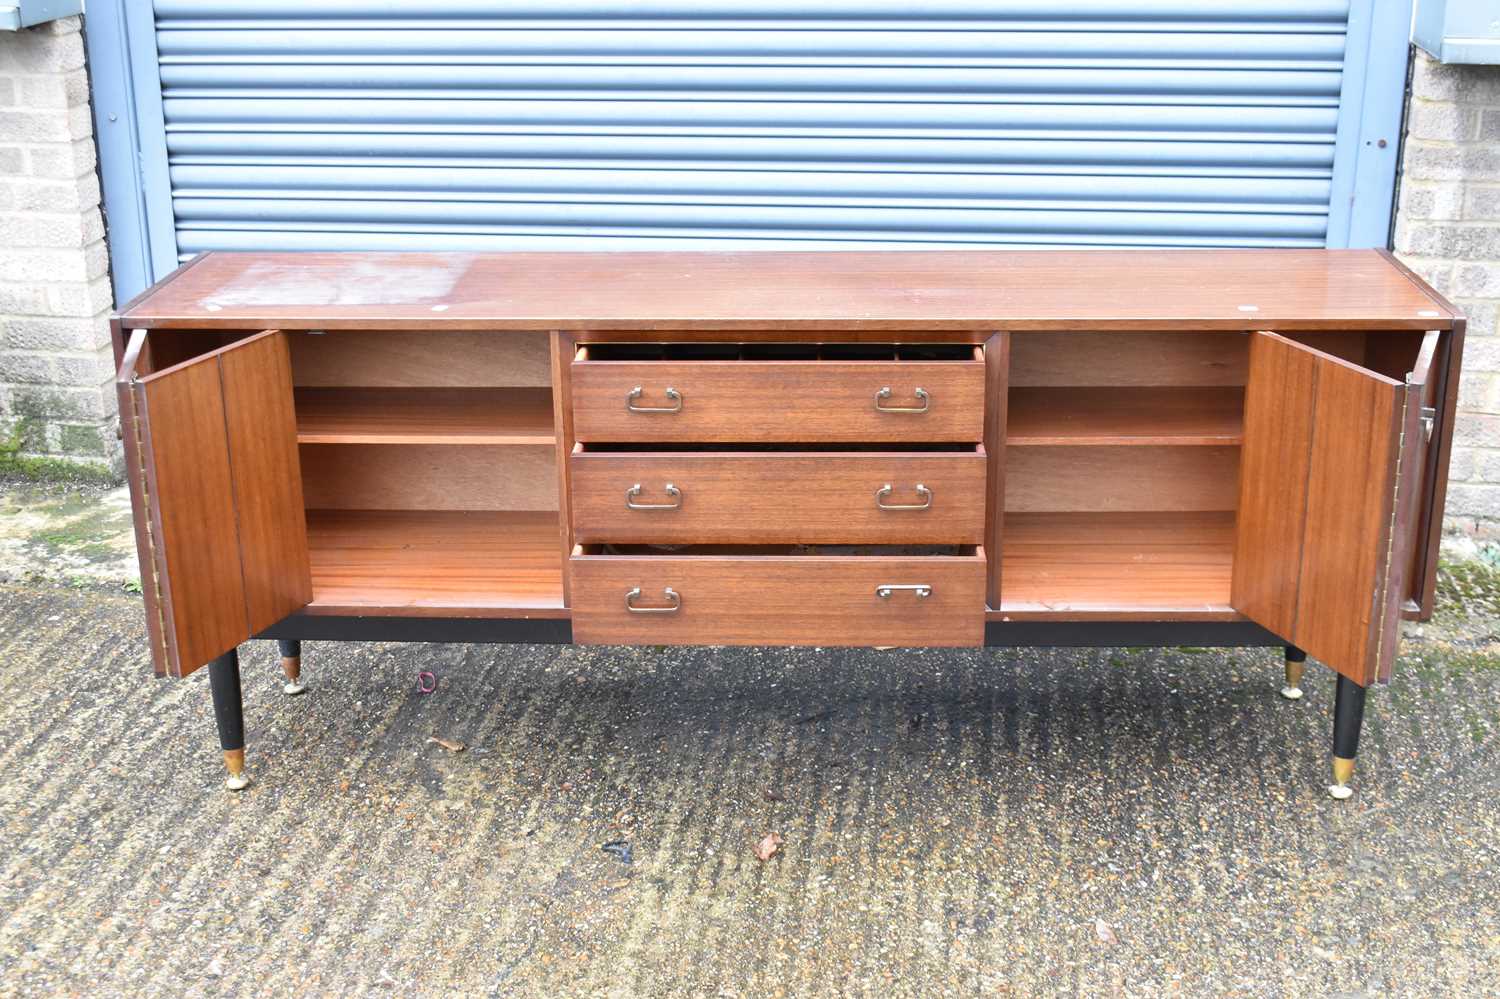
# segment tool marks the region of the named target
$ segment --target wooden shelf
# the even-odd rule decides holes
[[[1233,512],[1055,513],[1007,514],[1004,519],[1001,606],[992,618],[1022,620],[1057,618],[1107,620],[1240,619],[1229,605],[1235,519]]]
[[[299,444],[436,444],[549,445],[555,443],[551,390],[543,388],[301,388],[294,390]]]
[[[1236,387],[1138,387],[1130,388],[1015,388],[1008,394],[1007,443],[1012,446],[1105,445],[1240,445],[1243,434],[1243,389]]]
[[[559,522],[556,512],[468,512],[309,510],[307,516],[314,595],[307,614],[460,617],[564,617]]]

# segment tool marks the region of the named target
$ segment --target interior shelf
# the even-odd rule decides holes
[[[299,388],[294,391],[299,444],[421,444],[552,445],[555,441],[551,390],[546,388]]]
[[[1238,387],[1201,387],[1013,388],[1008,395],[1007,443],[1012,446],[1105,445],[1240,445],[1243,434],[1243,389]]]
[[[1004,519],[1000,617],[1019,620],[1064,617],[1079,619],[1239,619],[1229,605],[1235,522],[1234,512],[1079,513],[1006,514]]]
[[[482,617],[486,616],[563,617],[561,550],[558,515],[554,512],[467,512],[308,510],[307,516],[314,597],[306,612],[313,614]]]

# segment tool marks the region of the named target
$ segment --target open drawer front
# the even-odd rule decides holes
[[[977,646],[983,641],[986,556],[982,547],[966,546],[885,549],[803,545],[796,548],[603,546],[576,547],[571,560],[574,641],[587,644],[694,644],[856,646]]]
[[[311,581],[288,347],[283,333],[235,334],[156,332],[133,331],[123,356],[117,386],[153,661],[157,672],[183,676],[307,604],[311,598]]]
[[[1396,651],[1401,604],[1412,562],[1434,392],[1434,365],[1439,333],[1371,335],[1361,353],[1336,355],[1292,338],[1261,331],[1251,338],[1231,588],[1232,608],[1362,685],[1389,678]]]
[[[585,442],[796,443],[911,442],[977,442],[981,440],[985,389],[982,350],[971,345],[774,344],[591,344],[580,347],[570,369],[575,439]]]

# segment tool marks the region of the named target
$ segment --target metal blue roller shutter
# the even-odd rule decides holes
[[[1350,16],[1350,0],[738,0],[435,0],[157,0],[152,23],[176,256],[212,249],[935,248],[987,246],[1323,246],[1338,208],[1335,154]]]

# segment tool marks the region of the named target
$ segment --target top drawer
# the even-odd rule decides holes
[[[905,346],[850,345],[624,344],[581,346],[570,370],[575,439],[585,442],[779,443],[932,442],[976,443],[981,440],[984,408],[984,364],[979,347],[935,345]]]

